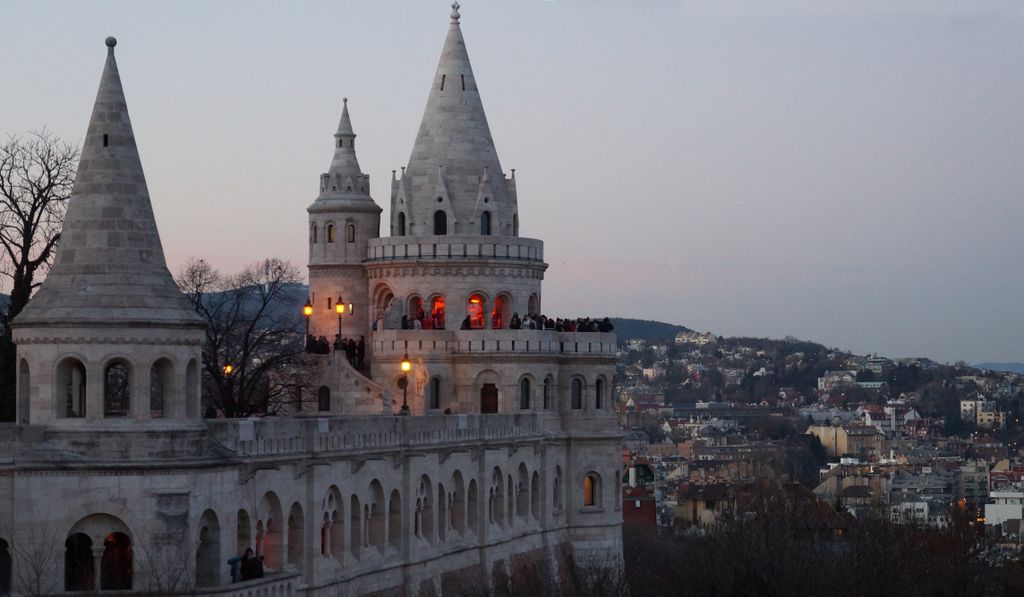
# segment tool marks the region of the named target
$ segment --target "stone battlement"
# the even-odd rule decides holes
[[[456,261],[477,260],[513,260],[543,263],[543,240],[514,237],[482,236],[401,236],[399,237],[375,238],[368,241],[367,262],[405,260]]]
[[[558,332],[550,330],[490,330],[386,330],[374,332],[372,338],[372,347],[375,358],[401,357],[408,352],[409,357],[424,356],[439,353],[466,354],[527,354],[595,356],[616,357],[616,337],[614,333],[585,332]]]

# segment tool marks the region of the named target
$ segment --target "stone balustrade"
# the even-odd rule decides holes
[[[594,332],[559,332],[548,330],[507,330],[386,330],[374,332],[372,336],[372,351],[374,358],[401,357],[407,353],[410,357],[425,356],[435,353],[540,354],[565,354],[605,356],[615,358],[617,349],[615,334]]]
[[[539,439],[558,426],[556,421],[548,421],[539,414],[454,414],[446,415],[398,417],[394,416],[264,418],[213,420],[206,421],[211,437],[219,444],[242,455],[263,457],[343,452],[430,448],[463,443],[502,442]]]
[[[455,261],[478,260],[511,260],[537,262],[543,262],[543,241],[517,237],[477,236],[415,236],[413,237],[392,237],[372,239],[368,241],[367,262],[401,260],[446,260]]]
[[[299,572],[270,573],[263,578],[255,579],[224,586],[191,589],[187,594],[196,596],[213,595],[221,597],[291,597],[296,595],[296,590],[300,580]]]

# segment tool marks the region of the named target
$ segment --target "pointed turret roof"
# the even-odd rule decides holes
[[[406,174],[413,177],[415,186],[427,192],[434,186],[433,179],[438,173],[438,166],[444,166],[444,174],[449,177],[481,177],[486,167],[495,176],[500,176],[502,172],[460,26],[459,6],[457,2],[452,7],[450,27],[444,44]]]
[[[125,325],[202,327],[201,320],[177,286],[167,268],[124,96],[114,53],[115,39],[109,36],[106,41],[108,52],[97,95],[82,150],[81,157],[54,264],[41,288],[14,322],[14,326],[57,325],[81,325],[96,326]]]
[[[333,176],[338,175],[343,179],[347,177],[359,177],[362,173],[357,158],[354,146],[356,135],[353,129],[347,105],[347,98],[343,98],[343,110],[335,136],[335,152],[328,173]]]

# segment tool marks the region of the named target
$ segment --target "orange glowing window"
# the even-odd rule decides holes
[[[470,327],[474,329],[484,329],[485,320],[484,301],[482,296],[478,294],[472,294],[469,299],[467,309],[467,313]]]

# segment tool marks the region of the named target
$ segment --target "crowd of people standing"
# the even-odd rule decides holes
[[[365,366],[365,354],[366,350],[365,337],[361,335],[358,341],[353,338],[342,339],[340,335],[336,334],[333,344],[333,348],[334,352],[343,352],[350,365],[358,370],[363,370]],[[328,342],[325,336],[316,337],[310,334],[306,340],[306,352],[313,354],[330,354],[332,346]]]

